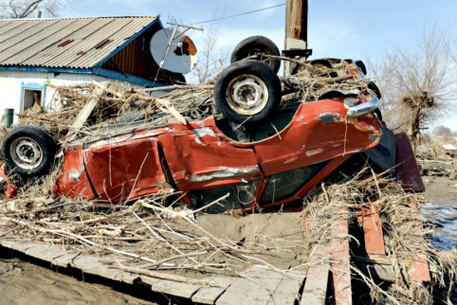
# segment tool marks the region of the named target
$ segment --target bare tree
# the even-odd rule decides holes
[[[40,10],[47,15],[51,16],[55,16],[57,12],[67,0],[0,0],[0,19],[19,19],[28,17],[33,14],[36,10]]]
[[[440,140],[447,141],[455,138],[457,134],[456,132],[454,132],[448,127],[440,125],[440,126],[435,127],[434,131],[433,129],[433,136],[434,134],[435,138],[439,138]]]
[[[204,33],[203,40],[203,44],[201,48],[199,46],[198,54],[199,54],[197,66],[195,68],[193,72],[193,76],[197,79],[198,83],[202,83],[211,79],[215,77],[219,73],[223,70],[224,66],[228,65],[228,56],[226,50],[222,49],[218,47],[218,42],[219,42],[217,30],[211,28],[206,32]]]
[[[372,65],[375,77],[383,95],[383,113],[394,130],[406,131],[413,141],[416,145],[420,140],[421,130],[426,129],[429,123],[436,119],[450,114],[455,106],[453,102],[457,95],[457,76],[455,72],[456,65],[455,57],[457,53],[455,43],[448,31],[440,29],[435,26],[423,31],[420,36],[412,38],[403,45],[397,46],[386,52],[383,58],[376,64]]]

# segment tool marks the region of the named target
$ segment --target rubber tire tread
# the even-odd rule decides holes
[[[222,72],[216,82],[214,89],[214,98],[218,109],[226,119],[236,123],[255,123],[263,121],[273,117],[276,113],[275,112],[279,106],[282,97],[280,80],[275,72],[270,66],[262,62],[254,60],[243,60],[232,64]],[[265,108],[257,114],[250,116],[239,114],[228,105],[227,100],[227,91],[229,83],[235,78],[243,74],[253,75],[259,77],[266,85],[269,97]]]
[[[2,143],[2,156],[6,164],[7,168],[17,174],[24,182],[31,178],[40,177],[49,173],[55,158],[57,148],[57,144],[53,138],[44,128],[34,125],[22,125],[9,132],[5,137]],[[17,167],[10,154],[10,150],[9,149],[14,140],[21,137],[28,137],[34,140],[41,147],[43,155],[43,159],[40,165],[32,170],[28,170],[18,167]]]
[[[234,62],[240,61],[246,58],[251,54],[258,53],[264,53],[268,55],[276,56],[280,56],[280,52],[278,48],[274,42],[268,38],[263,36],[251,36],[241,41],[234,49],[231,55],[231,63],[236,63]],[[277,74],[281,64],[281,60],[269,60],[268,64]]]

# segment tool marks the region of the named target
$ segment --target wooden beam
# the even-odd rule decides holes
[[[335,305],[352,305],[352,298],[351,275],[349,245],[349,237],[348,220],[341,220],[336,223],[333,229],[333,236],[331,252],[333,260],[332,267],[333,289]]]
[[[365,247],[367,254],[385,255],[385,246],[380,215],[380,210],[379,205],[373,204],[368,207],[364,207],[362,211],[363,226],[365,245]]]
[[[82,127],[93,110],[97,104],[101,95],[102,95],[103,91],[103,89],[97,87],[94,91],[93,91],[91,100],[87,103],[79,113],[76,118],[73,124],[70,128],[69,132],[67,136],[69,141],[73,140]]]
[[[309,268],[307,274],[304,289],[301,300],[300,305],[312,304],[321,305],[325,305],[326,301],[328,282],[329,276],[330,264],[326,263],[326,264],[318,266],[313,266]],[[320,256],[325,262],[325,257],[329,257],[330,253],[330,247],[318,245],[313,252],[313,256]]]
[[[286,10],[285,33],[285,43],[284,48],[285,50],[298,49],[307,49],[307,30],[308,8],[308,0],[286,0]],[[289,76],[295,65],[294,63],[293,65],[289,62],[284,62],[284,76]],[[305,61],[306,57],[296,59]]]
[[[431,281],[431,278],[430,271],[426,254],[422,253],[419,253],[417,259],[413,260],[410,264],[410,272],[412,280],[418,283],[429,282]],[[413,202],[409,204],[410,208],[414,210],[417,210],[417,205]],[[416,226],[420,227],[420,223],[416,223]]]
[[[424,254],[418,254],[419,258],[411,262],[410,267],[410,272],[412,280],[417,283],[429,282],[431,281],[430,270],[428,265],[427,256]]]
[[[286,5],[286,15],[285,38],[285,49],[288,50],[297,48],[302,49],[306,49],[307,45],[307,29],[308,7],[308,0],[287,0]]]

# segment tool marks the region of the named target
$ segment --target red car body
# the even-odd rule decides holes
[[[264,207],[284,204],[298,199],[319,183],[347,159],[352,154],[372,148],[379,143],[381,136],[381,127],[372,113],[348,118],[348,108],[344,102],[344,97],[301,104],[290,122],[285,128],[262,140],[247,143],[234,140],[225,135],[217,125],[213,118],[187,124],[176,124],[162,128],[138,131],[88,143],[74,144],[63,149],[64,162],[54,190],[56,196],[82,197],[108,203],[125,202],[163,192],[188,192],[221,188],[236,185],[250,185],[250,191],[254,197],[241,206],[247,210],[251,210],[257,205]],[[288,194],[281,194],[277,196],[265,195],[265,191],[278,174],[297,183],[287,190]],[[186,201],[191,202],[190,197],[186,196]]]

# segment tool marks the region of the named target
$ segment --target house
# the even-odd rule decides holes
[[[0,90],[2,94],[0,101],[0,108],[13,108],[15,113],[20,113],[33,106],[34,102],[38,102],[43,106],[48,105],[55,93],[54,86],[70,85],[95,80],[99,82],[107,81],[126,82],[134,86],[151,87],[159,67],[151,55],[150,44],[151,37],[164,27],[157,16],[148,17],[106,17],[51,19],[28,19],[0,20]],[[185,81],[182,74],[161,69],[155,86],[169,85],[179,81]]]

